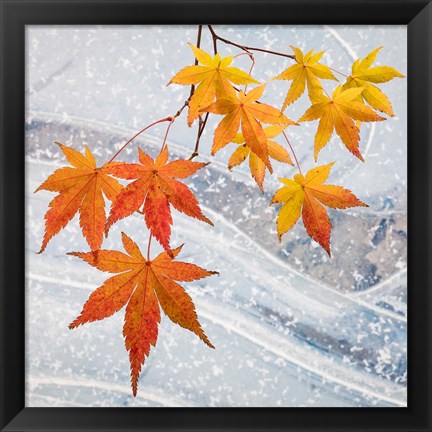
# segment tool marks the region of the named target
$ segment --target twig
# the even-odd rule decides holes
[[[216,34],[216,33],[211,25],[208,25],[208,28],[212,36],[213,40],[213,44],[215,49],[216,54],[216,41],[219,40],[225,43],[236,47],[241,49],[246,52],[251,54],[250,51],[257,51],[267,53],[274,55],[295,59],[294,55],[273,51],[260,48],[247,46],[239,44],[224,38]]]
[[[217,50],[217,42],[218,38],[217,36],[210,25],[208,25],[208,27],[212,35],[213,46],[214,54],[215,55],[216,55],[218,51]]]
[[[183,110],[188,106],[190,98],[188,98],[184,103],[182,107],[178,110],[174,116],[171,116],[175,119],[180,116]]]
[[[202,32],[202,25],[199,25],[198,27],[197,42],[196,44],[197,48],[201,48],[200,47]],[[195,90],[195,87],[192,83],[189,97],[189,101],[190,100]],[[195,58],[194,64],[195,66],[198,65],[198,60]]]
[[[209,113],[207,112],[205,117],[203,121],[200,116],[200,121],[198,129],[197,137],[194,150],[190,157],[189,156],[189,160],[191,160],[200,154],[198,152],[201,137],[207,122],[208,116],[209,118]]]

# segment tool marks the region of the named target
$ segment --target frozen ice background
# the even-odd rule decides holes
[[[366,162],[362,164],[344,148],[336,134],[319,155],[319,165],[336,160],[329,182],[347,187],[371,207],[341,211],[328,210],[333,223],[331,260],[307,235],[301,222],[278,243],[275,229],[276,207],[268,208],[269,197],[279,187],[277,177],[293,177],[296,168],[275,163],[275,175],[265,181],[266,195],[261,194],[244,165],[229,172],[225,164],[234,146],[228,146],[214,158],[209,157],[213,130],[221,117],[213,115],[203,136],[198,160],[213,162],[187,182],[199,199],[205,214],[215,222],[214,228],[175,212],[171,245],[186,244],[179,258],[222,273],[185,286],[194,300],[200,322],[217,350],[209,350],[195,335],[162,318],[158,342],[143,367],[138,396],[133,398],[129,383],[129,363],[122,336],[123,311],[106,320],[69,331],[67,325],[77,316],[88,295],[108,277],[65,252],[88,250],[76,219],[51,241],[43,255],[37,255],[43,235],[45,213],[53,193],[32,191],[65,160],[54,143],[56,139],[81,151],[87,144],[102,165],[126,140],[152,121],[175,113],[189,95],[188,86],[165,86],[175,72],[194,61],[188,42],[196,43],[196,26],[32,26],[27,28],[26,199],[26,405],[32,407],[153,407],[192,406],[355,407],[398,407],[407,405],[407,285],[406,252],[407,230],[407,82],[399,78],[381,86],[392,102],[396,116],[378,124],[361,125],[361,150]],[[351,62],[383,44],[376,63],[390,65],[407,74],[407,34],[405,26],[215,26],[217,33],[237,42],[290,53],[289,45],[326,51],[322,62],[349,75]],[[313,142],[317,121],[287,129],[304,171],[313,167]],[[124,231],[145,248],[149,236],[141,217],[133,216],[116,224],[102,247],[122,250],[119,232]],[[189,157],[195,142],[195,131],[185,125],[185,114],[174,123],[168,140],[171,157]],[[253,77],[266,82],[293,63],[290,59],[257,53]],[[134,160],[138,145],[154,156],[160,147],[167,125],[161,125],[144,134],[127,148],[119,160]],[[282,106],[289,82],[269,82],[263,101]],[[306,96],[285,110],[288,117],[298,119],[309,104]],[[238,54],[238,49],[219,43],[221,55]],[[250,70],[247,55],[235,59],[234,65]],[[204,30],[202,47],[211,53],[211,40]],[[330,93],[336,83],[324,80],[325,89]],[[153,254],[161,251],[154,241]]]

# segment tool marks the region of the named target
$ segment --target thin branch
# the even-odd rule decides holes
[[[199,120],[197,134],[197,140],[200,136],[200,132],[203,124],[203,119],[201,114],[199,117]]]
[[[239,44],[224,38],[216,34],[216,33],[211,25],[208,25],[209,30],[212,35],[214,48],[215,47],[217,40],[236,47],[248,53],[251,51],[257,51],[267,53],[274,55],[295,59],[294,55],[278,52],[264,49],[260,48],[247,46]]]
[[[217,43],[218,37],[209,24],[208,27],[211,33],[212,37],[214,53],[214,55],[216,55],[218,51],[217,50]]]
[[[197,42],[196,44],[197,48],[200,48],[202,32],[202,25],[199,25],[198,27]],[[195,86],[193,85],[191,85],[189,100],[190,100],[195,90]],[[195,58],[194,64],[195,66],[198,65],[198,60]]]
[[[202,25],[199,25],[198,28],[197,38],[197,42],[196,44],[197,48],[200,48],[202,33]],[[195,65],[198,65],[198,61],[195,57]]]
[[[303,175],[301,169],[300,165],[295,152],[292,145],[291,145],[290,141],[287,136],[285,132],[285,131],[282,132],[290,148],[293,155],[298,169],[300,174]]]
[[[191,160],[200,154],[198,153],[199,148],[200,140],[207,122],[208,116],[209,118],[209,113],[207,112],[205,117],[203,121],[200,116],[200,122],[198,130],[197,137],[194,150],[190,157],[189,156],[189,160]]]
[[[173,119],[175,119],[180,116],[183,110],[188,106],[189,102],[190,99],[189,99],[185,101],[182,107],[178,110],[174,116],[173,117],[172,115]]]

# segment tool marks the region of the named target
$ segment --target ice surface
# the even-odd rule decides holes
[[[277,176],[293,176],[293,168],[277,165],[275,177],[265,179],[266,196],[261,195],[244,167],[229,173],[225,166],[229,151],[210,159],[212,164],[188,182],[201,201],[204,212],[216,223],[214,228],[175,213],[172,244],[187,243],[182,253],[184,259],[222,274],[186,286],[194,300],[203,327],[217,349],[210,350],[190,333],[162,319],[158,344],[144,365],[138,397],[134,399],[130,393],[128,360],[121,333],[123,311],[102,322],[69,331],[67,325],[77,315],[91,290],[100,285],[107,276],[64,253],[73,250],[87,250],[76,220],[51,241],[44,255],[36,255],[43,233],[43,215],[52,196],[49,192],[32,192],[63,160],[53,141],[59,140],[80,150],[87,143],[101,163],[127,139],[149,122],[174,113],[187,97],[189,88],[166,85],[173,73],[193,60],[187,41],[194,42],[196,30],[193,26],[169,27],[44,27],[27,27],[27,130],[26,139],[27,193],[26,349],[27,353],[26,406],[405,406],[407,377],[406,340],[406,80],[396,80],[382,86],[391,99],[396,116],[376,125],[362,125],[361,148],[367,162],[358,162],[343,148],[335,136],[319,157],[322,164],[337,160],[330,180],[351,189],[371,208],[330,213],[334,223],[331,261],[307,236],[301,224],[284,237],[282,245],[278,245],[274,227],[275,209],[268,207],[269,194],[278,187]],[[236,41],[286,52],[291,44],[306,49],[326,50],[323,62],[348,74],[351,61],[384,44],[377,63],[389,64],[406,74],[406,27],[394,26],[366,27],[290,26],[217,26],[218,32]],[[313,167],[312,149],[316,123],[290,129],[290,136],[304,167]],[[134,216],[114,226],[103,248],[120,248],[120,231],[124,231],[145,245],[148,235],[142,220]],[[188,156],[194,147],[195,132],[179,121],[173,126],[169,141],[170,156]],[[290,65],[289,60],[258,53],[254,77],[266,81]],[[140,146],[155,155],[165,131],[163,126],[137,140]],[[283,101],[287,86],[282,82],[271,82],[266,92],[266,100]],[[203,137],[200,160],[207,160],[216,117]],[[302,99],[287,110],[287,116],[296,120],[304,111],[307,101]],[[137,143],[125,152],[124,159],[134,159]],[[248,69],[248,59],[244,55],[235,60],[238,65]],[[238,53],[233,48],[220,45],[222,54]],[[210,40],[205,36],[203,45],[210,50]]]

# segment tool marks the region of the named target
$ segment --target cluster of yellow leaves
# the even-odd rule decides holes
[[[188,66],[178,72],[171,80],[169,84],[173,83],[185,85],[198,85],[189,103],[188,125],[191,125],[196,118],[206,112],[225,116],[215,130],[211,151],[212,155],[236,139],[237,134],[241,129],[242,142],[246,148],[244,160],[250,153],[250,163],[252,175],[262,191],[265,167],[272,173],[272,167],[269,156],[281,162],[291,163],[286,151],[281,152],[279,148],[275,151],[275,146],[268,143],[268,137],[264,130],[263,124],[280,125],[285,126],[276,130],[280,133],[286,126],[296,124],[275,107],[258,101],[264,93],[265,85],[261,85],[247,92],[234,88],[233,84],[241,85],[256,84],[261,84],[243,70],[229,66],[233,60],[232,56],[221,58],[218,53],[213,57],[201,49],[190,44],[196,59],[201,64]],[[242,155],[238,154],[233,160],[230,168],[242,162]],[[278,135],[273,132],[272,138]]]
[[[314,142],[314,159],[317,160],[319,152],[329,142],[334,130],[350,152],[363,161],[359,147],[361,122],[383,121],[385,118],[377,114],[374,110],[393,116],[393,111],[389,100],[382,91],[370,83],[385,83],[396,77],[403,78],[402,74],[392,67],[386,66],[371,67],[381,47],[374,50],[363,59],[356,60],[352,67],[352,74],[346,78],[346,82],[341,86],[336,87],[331,98],[325,91],[319,79],[336,79],[328,67],[318,63],[323,53],[314,54],[310,51],[304,55],[300,49],[292,46],[297,64],[289,68],[273,79],[293,80],[283,106],[283,110],[302,95],[307,82],[309,98],[312,104],[297,122],[320,120]],[[311,169],[304,178],[302,174],[295,175],[293,179],[280,179],[285,186],[278,190],[270,204],[283,203],[277,218],[277,229],[279,238],[296,224],[301,212],[307,233],[330,254],[330,241],[331,223],[322,204],[332,208],[344,209],[349,207],[366,205],[359,200],[349,191],[339,186],[327,185],[322,184],[328,176],[332,164]]]
[[[274,79],[279,80],[293,80],[286,98],[282,110],[295,101],[303,94],[307,82],[309,99],[313,104],[297,122],[320,120],[314,143],[314,157],[316,162],[320,150],[327,144],[335,130],[337,134],[350,152],[363,161],[359,148],[361,122],[372,122],[386,120],[375,112],[374,109],[392,116],[393,112],[389,99],[383,92],[371,83],[384,83],[396,77],[404,77],[395,69],[388,66],[371,67],[381,47],[376,49],[370,53],[362,60],[356,60],[352,67],[352,73],[343,85],[335,89],[331,98],[325,91],[319,79],[337,80],[329,67],[318,63],[324,52],[314,54],[312,50],[305,54],[298,48],[292,47],[295,57],[296,64],[288,68]],[[364,102],[368,103],[370,107],[366,106]]]
[[[233,56],[222,58],[217,54],[213,56],[190,44],[198,64],[184,68],[171,79],[170,84],[198,85],[190,101],[188,121],[189,125],[204,112],[225,116],[214,131],[212,155],[230,143],[238,145],[228,161],[229,170],[248,159],[251,174],[262,192],[266,170],[273,172],[270,158],[282,163],[293,164],[288,150],[271,140],[281,134],[287,126],[307,121],[320,120],[314,142],[314,158],[316,162],[320,151],[329,141],[334,130],[348,150],[360,160],[364,160],[360,150],[360,126],[362,122],[374,122],[386,120],[374,110],[393,116],[392,106],[388,98],[375,84],[387,82],[396,77],[404,77],[395,69],[388,66],[372,66],[381,47],[374,50],[363,59],[354,61],[351,75],[346,77],[346,82],[336,87],[330,97],[323,87],[322,80],[338,81],[331,68],[320,62],[324,53],[311,50],[306,53],[292,45],[295,63],[272,79],[291,82],[281,110],[260,101],[266,87],[244,71],[230,66]],[[348,191],[339,186],[325,186],[318,182],[328,176],[332,164],[310,170],[305,177],[298,173],[293,180],[283,179],[284,187],[277,192],[271,203],[285,202],[278,216],[277,225],[279,238],[296,223],[302,209],[304,222],[308,233],[315,240],[330,254],[330,236],[331,224],[326,212],[319,202],[333,208],[343,208],[365,205]],[[306,89],[311,105],[296,123],[285,116],[283,111],[302,96]],[[256,84],[260,85],[247,93],[234,87],[233,84],[241,85]]]

